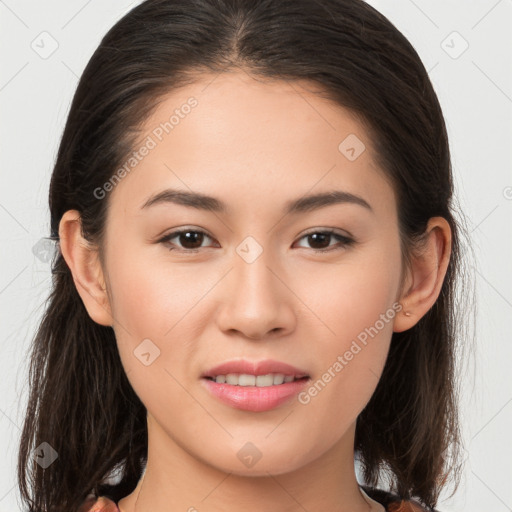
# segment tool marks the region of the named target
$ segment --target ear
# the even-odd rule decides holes
[[[402,332],[412,327],[427,313],[437,300],[445,277],[451,253],[451,229],[447,220],[442,217],[432,217],[427,224],[424,243],[411,258],[411,266],[404,287],[402,295],[399,300],[403,308],[395,318],[393,332]]]
[[[104,277],[99,258],[98,248],[82,237],[80,213],[76,210],[69,210],[64,213],[59,225],[60,248],[63,256],[71,271],[75,285],[89,315],[96,323],[106,326],[112,326],[113,322],[109,300],[106,290]]]

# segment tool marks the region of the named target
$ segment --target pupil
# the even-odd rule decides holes
[[[201,246],[202,242],[202,233],[196,232],[185,232],[180,235],[180,242],[187,248],[197,248]],[[193,243],[198,241],[193,239],[196,238],[199,237],[199,244],[196,246],[191,247],[187,247],[186,243]],[[182,243],[184,239],[185,243]]]
[[[310,244],[315,248],[324,248],[328,246],[328,242],[327,245],[320,247],[315,247],[315,243],[318,243],[318,237],[320,237],[324,242],[329,239],[330,235],[330,234],[315,233],[310,235],[309,236],[310,240]],[[313,243],[311,243],[311,239],[313,239]]]

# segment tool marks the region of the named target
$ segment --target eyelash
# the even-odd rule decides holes
[[[341,246],[322,249],[311,249],[316,253],[325,253],[351,246],[355,244],[355,240],[340,234],[333,230],[320,230],[316,231],[312,231],[303,235],[299,240],[304,238],[313,234],[331,235],[340,241]],[[171,239],[175,238],[183,233],[191,232],[194,233],[199,233],[207,236],[208,238],[213,239],[205,231],[198,229],[181,229],[168,234],[158,241],[160,243],[168,243]],[[168,248],[169,251],[175,251],[185,253],[195,253],[199,252],[199,249],[177,249],[173,247]]]

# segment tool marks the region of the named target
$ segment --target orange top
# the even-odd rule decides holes
[[[96,498],[93,496],[86,499],[80,507],[78,512],[119,512],[119,509],[114,501],[104,496]]]
[[[424,508],[417,500],[400,500],[399,497],[386,491],[374,489],[367,487],[362,487],[366,494],[376,501],[382,504],[387,512],[429,512],[428,509]],[[105,496],[96,497],[90,496],[84,502],[77,512],[120,512],[115,501]],[[432,512],[440,512],[434,509]]]

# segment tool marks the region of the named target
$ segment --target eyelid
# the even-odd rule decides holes
[[[355,240],[352,234],[346,230],[342,230],[338,228],[330,227],[316,227],[306,231],[299,235],[299,239],[313,233],[330,233],[334,234],[350,239]]]

